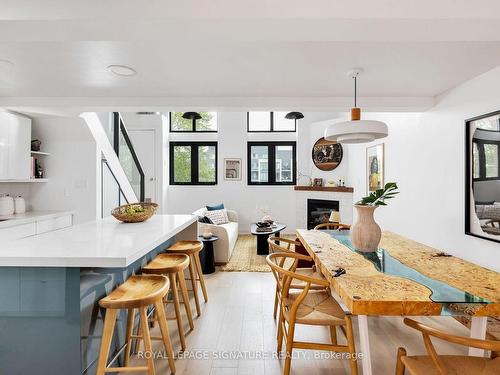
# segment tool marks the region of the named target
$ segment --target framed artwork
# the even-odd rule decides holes
[[[465,175],[465,234],[493,241],[500,242],[500,163],[500,111],[476,117],[465,121],[465,132],[466,136],[465,143],[466,166]]]
[[[323,179],[321,178],[314,178],[313,182],[313,186],[319,187],[323,186]]]
[[[312,152],[312,157],[314,165],[319,169],[325,171],[329,171],[333,170],[338,167],[342,160],[343,156],[343,150],[341,144],[334,141],[329,141],[321,138],[316,141],[313,147]]]
[[[368,194],[378,189],[382,189],[385,183],[384,168],[384,143],[376,145],[366,148],[366,158],[367,180],[367,194]]]
[[[230,181],[237,181],[242,179],[241,173],[242,171],[242,160],[237,158],[225,158],[224,161],[224,179]]]

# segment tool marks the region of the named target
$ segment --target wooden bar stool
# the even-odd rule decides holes
[[[177,285],[178,281],[181,291],[183,302],[190,327],[192,330],[194,326],[190,306],[188,294],[183,271],[189,266],[190,260],[188,255],[184,254],[158,254],[152,261],[142,268],[142,272],[146,274],[164,274],[168,276],[170,283],[170,290],[172,293],[172,299],[171,301],[167,299],[168,293],[164,299],[164,303],[168,303],[173,302],[176,316],[172,318],[167,317],[167,320],[176,320],[180,339],[181,347],[184,352],[186,348],[185,338],[181,315],[179,295]]]
[[[203,248],[203,243],[200,241],[188,241],[184,240],[182,241],[178,241],[173,245],[167,249],[167,253],[182,254],[188,255],[190,259],[189,269],[193,295],[195,300],[197,315],[200,316],[201,312],[198,295],[198,281],[200,282],[205,302],[207,302],[208,298],[199,257],[199,253]]]
[[[164,307],[162,300],[169,290],[169,279],[161,275],[137,275],[130,278],[107,296],[99,301],[99,305],[107,310],[106,311],[96,374],[101,375],[110,372],[120,372],[147,371],[148,375],[155,375],[155,370],[152,352],[151,338],[148,324],[147,309],[149,305],[154,305],[157,314],[163,341],[167,355],[171,372],[175,374],[175,365],[173,351],[169,336]],[[114,331],[117,315],[120,309],[128,309],[127,326],[127,343],[125,355],[124,367],[108,367],[107,363]],[[145,348],[145,351],[152,355],[146,355],[146,366],[138,366],[134,367],[128,366],[132,333],[134,325],[135,309],[139,309],[140,320]]]

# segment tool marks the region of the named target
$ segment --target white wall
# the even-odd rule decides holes
[[[464,120],[482,114],[498,110],[500,101],[500,67],[461,85],[440,97],[435,108],[422,114],[364,114],[364,118],[381,119],[389,124],[389,137],[384,139],[386,155],[385,160],[386,181],[397,181],[402,192],[389,205],[378,209],[376,215],[378,221],[383,229],[391,230],[421,242],[495,270],[500,271],[500,244],[470,236],[464,235],[464,128]],[[359,197],[365,190],[365,159],[366,145],[351,145],[349,149],[349,166],[355,190],[355,197]]]
[[[329,172],[323,172],[314,167],[311,158],[311,152],[312,146],[317,139],[322,137],[323,127],[311,127],[310,123],[335,117],[335,113],[304,113],[305,118],[298,121],[298,133],[247,133],[246,112],[218,112],[218,133],[201,135],[173,133],[169,135],[170,140],[218,140],[218,184],[214,186],[169,186],[165,189],[167,213],[190,213],[203,206],[223,202],[227,208],[237,210],[240,216],[240,232],[249,233],[249,225],[262,217],[262,209],[267,211],[276,220],[285,223],[288,227],[286,232],[293,232],[297,226],[296,203],[296,193],[292,186],[247,186],[247,142],[261,140],[297,140],[297,169],[306,174],[312,173],[312,177],[321,177],[328,179],[337,180],[347,175],[347,163],[348,157],[346,152],[342,163],[336,170]],[[242,181],[224,181],[223,176],[223,158],[242,158]],[[324,193],[324,199],[329,199],[328,193]]]

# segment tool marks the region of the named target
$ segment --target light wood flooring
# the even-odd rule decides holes
[[[206,304],[202,302],[202,316],[195,319],[195,329],[186,336],[187,350],[194,354],[205,355],[205,359],[176,359],[177,375],[282,375],[283,361],[271,357],[276,347],[276,324],[273,318],[274,279],[271,273],[247,272],[217,272],[211,275],[205,275],[208,289],[209,300]],[[398,346],[405,346],[410,354],[424,354],[425,350],[422,341],[421,335],[405,326],[400,317],[369,317],[369,324],[374,375],[394,374],[396,353]],[[322,375],[339,374],[350,374],[347,360],[323,359],[314,357],[315,352],[300,352],[311,357],[292,360],[292,374]],[[421,321],[443,330],[457,334],[468,335],[468,330],[451,317],[437,317],[435,318],[417,318]],[[320,327],[300,327],[297,331],[297,337],[301,339],[328,342],[329,336],[327,329]],[[439,353],[448,354],[467,354],[467,349],[436,341],[436,347]],[[245,359],[221,359],[216,357],[229,352],[267,355],[269,358]],[[169,321],[169,328],[175,351],[179,351],[179,339],[174,321]],[[167,359],[157,359],[156,364],[157,374],[169,374]],[[154,348],[162,351],[160,342],[154,342]],[[357,337],[357,320],[353,318],[354,329]],[[187,333],[189,328],[184,318]],[[343,337],[339,332],[339,341]]]

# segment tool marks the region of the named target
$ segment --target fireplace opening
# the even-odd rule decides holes
[[[339,201],[331,200],[307,199],[307,229],[312,229],[319,224],[328,222],[332,211],[339,211]]]

